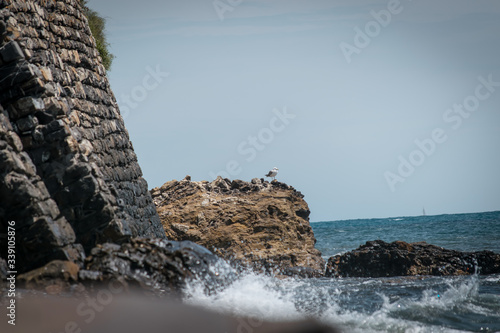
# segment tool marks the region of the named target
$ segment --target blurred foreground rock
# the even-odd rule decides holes
[[[169,181],[162,186],[151,190],[152,197],[169,240],[189,240],[206,247],[223,258],[230,259],[257,270],[275,274],[309,276],[321,276],[324,268],[324,262],[319,251],[315,247],[316,240],[309,222],[310,211],[301,193],[289,185],[275,181],[269,182],[256,178],[249,182],[218,178],[212,182],[204,181],[192,181],[188,175],[183,181]]]
[[[398,241],[388,243],[378,240],[368,242],[357,249],[337,256],[331,257],[328,261],[325,275],[331,277],[381,277],[427,275],[443,276],[452,275],[467,275],[476,273],[476,266],[478,274],[493,274],[500,273],[500,255],[489,251],[485,251],[469,253],[446,249],[423,242],[409,243]]]
[[[259,319],[229,316],[186,305],[166,299],[153,299],[135,295],[126,296],[106,290],[100,290],[97,294],[84,298],[38,297],[24,297],[18,301],[16,325],[12,326],[7,323],[6,316],[0,322],[0,332],[16,333],[39,332],[63,332],[108,333],[112,332],[123,333],[135,333],[139,332],[158,333],[248,333],[332,333],[340,331],[311,320],[306,320],[291,322],[267,322]],[[0,302],[3,309],[5,303]]]

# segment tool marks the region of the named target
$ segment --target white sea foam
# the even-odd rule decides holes
[[[485,281],[490,282],[496,283],[500,283],[500,275],[493,275],[495,276],[490,276],[485,279]]]
[[[296,320],[311,316],[325,323],[339,327],[347,332],[462,332],[441,321],[441,316],[447,318],[455,318],[460,328],[460,317],[456,312],[482,315],[500,319],[492,310],[475,301],[479,296],[480,279],[476,276],[465,278],[432,278],[420,280],[408,279],[391,280],[387,279],[278,279],[263,275],[249,273],[243,275],[224,289],[212,295],[207,295],[203,288],[195,283],[188,286],[186,302],[224,313],[254,318],[258,320]]]
[[[195,283],[191,283],[186,290],[187,297],[185,301],[190,304],[201,306],[224,313],[228,313],[240,316],[247,316],[267,320],[290,320],[302,318],[304,316],[298,312],[292,299],[292,294],[283,293],[276,289],[278,280],[268,276],[251,273],[247,273],[234,282],[223,290],[213,295],[206,294],[202,285]]]

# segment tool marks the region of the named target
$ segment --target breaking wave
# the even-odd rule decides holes
[[[229,285],[215,293],[207,294],[201,283],[193,282],[187,286],[185,302],[227,314],[250,317],[256,320],[295,320],[312,317],[348,332],[429,332],[500,331],[500,276],[436,277],[381,278],[305,279],[289,278],[281,279],[253,273],[244,273]]]

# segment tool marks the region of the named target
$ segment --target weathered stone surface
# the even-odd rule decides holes
[[[11,41],[7,43],[2,47],[0,47],[0,56],[2,61],[6,63],[20,59],[24,59],[24,55],[21,49],[18,44],[14,41]]]
[[[17,245],[19,249],[19,272],[27,271],[55,260],[75,261],[82,265],[85,255],[83,249],[88,252],[97,244],[108,242],[122,242],[132,237],[165,237],[164,233],[135,154],[85,17],[78,0],[46,1],[0,1],[0,227],[0,238],[5,237],[7,221],[16,221]],[[0,257],[5,257],[6,247],[1,247]]]
[[[477,271],[481,274],[493,274],[500,273],[500,254],[496,254],[490,251],[485,251],[469,253],[446,249],[423,242],[415,243],[408,243],[400,241],[389,243],[379,240],[368,242],[357,249],[337,256],[331,257],[328,261],[325,275],[332,277],[388,277],[397,276],[430,275],[442,276],[451,275],[466,275],[473,274]]]
[[[235,278],[235,272],[222,260],[203,247],[188,241],[184,242],[170,241],[162,239],[133,239],[129,242],[121,245],[109,243],[100,245],[93,249],[86,261],[86,270],[80,272],[80,281],[108,281],[117,280],[125,283],[128,288],[139,287],[144,290],[149,290],[157,294],[169,294],[180,291],[188,281],[197,281],[203,284],[208,292],[215,290]]]
[[[73,261],[63,260],[54,260],[43,266],[17,276],[16,280],[17,288],[28,289],[34,292],[42,291],[53,295],[76,295],[89,294],[96,290],[110,288],[119,289],[123,292],[145,292],[151,295],[160,296],[182,296],[185,287],[190,283],[200,287],[208,294],[216,291],[226,286],[237,278],[238,273],[223,260],[201,246],[188,241],[182,242],[159,239],[134,238],[123,244],[108,243],[100,244],[91,250],[83,269]],[[5,280],[8,271],[5,260],[0,258],[0,294],[5,291]]]
[[[16,263],[20,272],[29,270],[56,259],[82,261],[84,257],[82,246],[75,242],[75,234],[67,220],[61,215],[57,205],[50,195],[45,185],[36,171],[36,167],[27,153],[23,151],[23,145],[17,133],[13,131],[13,127],[6,113],[0,104],[0,196],[1,200],[0,211],[0,237],[7,237],[7,224],[10,220],[15,222],[16,238],[16,250],[17,254]],[[3,257],[6,257],[7,246],[3,246],[0,250]]]
[[[181,181],[174,180],[166,183],[161,187],[150,190],[168,238],[175,240],[190,240],[206,247],[221,257],[240,262],[246,266],[278,274],[298,274],[300,270],[289,268],[304,267],[302,274],[307,275],[315,275],[312,271],[323,272],[324,263],[319,251],[313,247],[316,241],[308,220],[309,210],[307,203],[303,199],[303,195],[292,187],[276,181],[270,183],[261,179],[255,179],[250,182],[218,178],[210,183],[206,181],[196,182],[187,177]]]

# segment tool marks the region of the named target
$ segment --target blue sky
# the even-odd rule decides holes
[[[107,33],[115,59],[109,77],[145,177],[151,189],[173,179],[181,179],[188,174],[195,180],[211,180],[216,173],[244,180],[261,177],[274,166],[281,168],[277,179],[293,186],[304,194],[312,212],[310,221],[417,215],[425,208],[428,215],[500,210],[500,5],[495,1],[428,0],[412,1],[292,1],[259,0],[173,1],[90,0],[88,5],[107,18]]]

